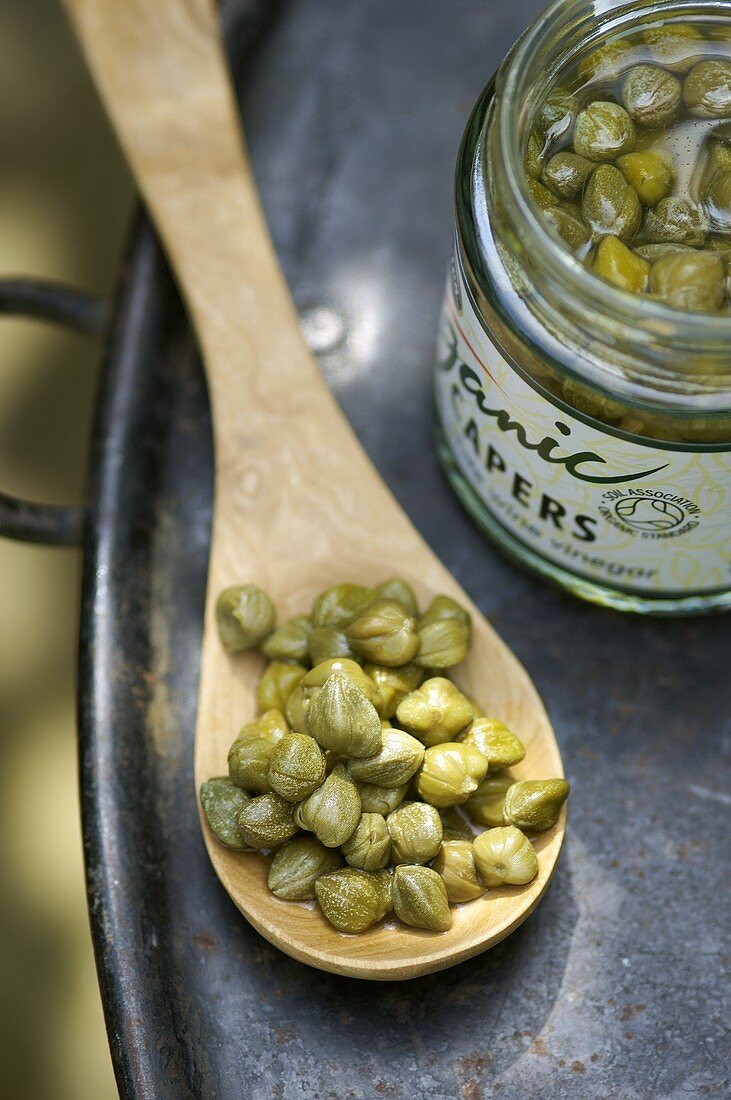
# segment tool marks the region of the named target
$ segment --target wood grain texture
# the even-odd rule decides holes
[[[409,579],[422,602],[442,591],[464,602],[474,614],[474,642],[469,658],[455,679],[491,713],[513,727],[526,743],[527,757],[515,774],[539,778],[563,775],[560,756],[547,716],[528,675],[417,533],[378,476],[328,390],[300,335],[298,320],[268,234],[247,160],[213,6],[206,0],[64,0],[103,99],[164,244],[193,321],[205,365],[214,422],[215,499],[196,742],[196,783],[226,772],[226,752],[239,727],[254,716],[258,657],[227,658],[218,641],[213,614],[216,593],[229,584],[253,581],[273,595],[281,619],[308,608],[319,590],[344,579],[371,584],[395,574]],[[331,929],[316,910],[275,899],[265,888],[266,864],[259,854],[235,854],[219,846],[202,823],[208,851],[219,878],[243,914],[268,940],[297,959],[331,972],[378,980],[406,979],[455,964],[501,941],[531,913],[548,884],[564,837],[565,810],[556,827],[537,841],[539,876],[528,888],[502,888],[455,910],[452,930],[441,935],[382,926],[356,938]]]

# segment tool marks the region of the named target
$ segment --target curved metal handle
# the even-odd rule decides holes
[[[97,297],[50,281],[31,279],[0,279],[0,313],[27,316],[62,324],[78,331],[94,335],[100,334],[104,325],[106,310],[105,304]],[[0,536],[29,542],[53,545],[81,545],[85,510],[79,507],[65,507],[28,502],[0,492]]]

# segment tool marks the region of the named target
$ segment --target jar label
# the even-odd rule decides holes
[[[568,407],[509,363],[475,310],[457,261],[453,263],[440,325],[435,373],[437,413],[456,465],[492,518],[530,550],[574,575],[621,591],[667,598],[724,591],[731,587],[731,448],[669,444],[628,438]]]

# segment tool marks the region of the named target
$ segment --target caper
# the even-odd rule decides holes
[[[705,248],[718,254],[722,257],[725,263],[731,262],[731,239],[720,237],[710,237],[706,243]]]
[[[658,260],[670,255],[681,253],[695,253],[696,249],[688,245],[667,242],[669,243],[664,243],[634,246],[634,252],[652,265]],[[709,241],[707,247],[711,248],[712,244]]]
[[[260,644],[273,630],[276,619],[276,611],[270,598],[257,586],[249,584],[244,586],[233,586],[225,589],[219,594],[216,604],[216,617],[219,633],[224,646],[229,652],[234,653],[254,648]]]
[[[405,802],[397,809],[388,815],[386,822],[391,839],[391,859],[394,864],[429,862],[438,853],[443,837],[443,828],[439,813],[433,806],[417,801]]]
[[[587,415],[603,421],[611,421],[619,419],[623,415],[624,406],[603,394],[597,390],[567,376],[562,382],[561,395],[572,407]]]
[[[662,301],[677,309],[698,312],[714,312],[720,309],[726,297],[726,272],[722,256],[712,251],[703,251],[690,254],[682,253],[673,254],[657,261],[652,267],[650,273],[650,291]]]
[[[467,802],[487,773],[488,759],[472,745],[461,743],[446,743],[426,749],[423,763],[417,777],[417,791],[424,801],[439,808],[454,806]]]
[[[407,695],[420,686],[425,674],[424,670],[415,664],[411,663],[397,668],[390,668],[373,664],[367,664],[364,670],[376,686],[379,692],[381,699],[380,713],[383,718],[389,719],[395,716],[398,706]]]
[[[463,806],[464,810],[475,823],[489,827],[495,827],[504,825],[504,803],[507,792],[515,782],[515,778],[508,774],[498,773],[484,779],[478,786],[474,793]]]
[[[469,824],[461,814],[460,809],[454,807],[450,807],[439,811],[442,822],[444,840],[473,840],[473,831]]]
[[[312,664],[316,666],[326,660],[337,658],[352,658],[354,655],[345,633],[332,627],[323,626],[313,628],[310,633],[308,643],[308,652]]]
[[[529,135],[526,147],[525,160],[525,167],[528,177],[533,179],[540,180],[546,153],[546,147],[543,137],[534,129]]]
[[[262,675],[257,688],[257,701],[259,709],[263,712],[275,709],[286,713],[287,702],[295,688],[305,676],[306,670],[298,664],[276,661],[272,661],[265,669]]]
[[[404,731],[397,729],[384,729],[381,734],[381,748],[372,757],[348,760],[348,769],[352,777],[359,782],[390,788],[399,788],[408,782],[420,768],[424,755],[424,747],[422,743]]]
[[[420,643],[418,652],[413,660],[415,664],[428,669],[445,669],[460,663],[466,655],[469,648],[471,633],[471,626],[457,618],[429,618],[425,615],[418,623],[417,629]]]
[[[379,596],[393,600],[399,603],[410,616],[418,616],[418,604],[412,588],[406,581],[401,578],[393,577],[376,586],[376,592]]]
[[[449,596],[439,595],[433,598],[427,609],[417,622],[419,627],[438,621],[449,620],[455,620],[466,626],[471,632],[471,615],[463,606]]]
[[[731,169],[716,174],[709,187],[706,199],[711,219],[715,228],[726,233],[731,232]]]
[[[311,669],[303,679],[302,684],[305,695],[305,701],[309,704],[313,701],[319,691],[333,674],[340,674],[344,675],[359,687],[378,710],[381,706],[380,694],[374,683],[355,660],[344,658],[334,658],[325,660]]]
[[[330,677],[319,691],[310,708],[307,717],[308,731],[323,748],[328,749],[343,757],[371,757],[381,749],[382,739],[381,721],[376,709],[361,689],[344,674],[338,673]]]
[[[342,867],[343,861],[339,853],[322,845],[315,837],[297,837],[288,842],[274,854],[268,873],[267,884],[271,892],[280,899],[296,901],[307,900],[316,896],[315,884],[317,879]]]
[[[251,736],[262,737],[276,745],[289,730],[284,716],[280,710],[274,708],[267,710],[254,720],[244,725],[238,733],[238,738],[243,738]]]
[[[551,192],[563,199],[572,199],[579,195],[595,167],[595,163],[590,160],[569,151],[564,150],[555,154],[548,162],[543,172],[542,178],[543,182],[550,191],[545,192],[550,197]],[[538,203],[545,208],[551,205],[555,205],[555,201]]]
[[[271,660],[305,662],[308,655],[308,640],[312,625],[308,617],[301,615],[289,619],[268,636],[261,646],[262,653]]]
[[[460,740],[475,747],[488,759],[489,769],[491,773],[513,766],[521,761],[525,756],[525,748],[521,740],[501,721],[484,717],[477,717]]]
[[[574,152],[592,161],[610,161],[633,150],[636,138],[634,123],[625,109],[618,104],[608,101],[595,101],[580,112],[577,118],[574,133]]]
[[[388,864],[391,851],[391,838],[384,818],[380,813],[361,813],[360,820],[353,834],[342,846],[342,851],[348,865],[367,871],[378,871]]]
[[[239,826],[242,835],[249,846],[257,849],[277,847],[295,835],[297,828],[293,818],[293,806],[274,792],[268,792],[251,799],[243,808],[239,816]]]
[[[600,241],[592,266],[594,273],[616,286],[633,294],[641,294],[646,289],[650,270],[650,263],[636,254],[616,237],[609,236]]]
[[[591,242],[591,233],[580,214],[558,206],[552,206],[542,211],[545,220],[563,240],[576,255],[582,256]]]
[[[545,185],[537,180],[528,179],[528,187],[532,197],[538,207],[543,210],[547,209],[555,205],[556,201],[556,196],[550,192]]]
[[[296,819],[298,826],[313,832],[324,845],[331,848],[338,847],[346,842],[356,829],[361,815],[361,804],[357,788],[343,765],[339,764],[313,793],[298,806]]]
[[[654,208],[647,211],[642,232],[643,243],[674,243],[685,244],[695,247],[700,247],[704,244],[708,231],[708,222],[700,206],[688,199],[676,196],[671,196],[660,201]]]
[[[702,61],[695,65],[686,78],[683,87],[683,93],[687,106],[695,113],[703,117],[727,118],[731,116],[731,61],[714,59]]]
[[[537,856],[532,844],[519,828],[507,826],[487,830],[478,836],[473,843],[473,849],[476,869],[479,877],[488,887],[498,887],[504,885],[526,885],[537,876],[538,870]]]
[[[236,785],[246,790],[261,793],[269,790],[268,774],[269,764],[276,747],[269,739],[252,734],[238,737],[233,743],[228,754],[229,777]]]
[[[643,34],[644,42],[650,46],[651,55],[656,62],[666,68],[680,72],[687,71],[697,60],[704,36],[694,27],[688,24],[660,24],[646,29]]]
[[[624,107],[634,122],[648,128],[657,128],[669,125],[675,117],[681,103],[682,93],[681,83],[673,74],[665,69],[653,65],[641,64],[630,70],[623,79],[621,91]]]
[[[725,123],[715,128],[710,138],[709,145],[709,152],[710,166],[713,172],[731,170],[731,124]]]
[[[356,783],[361,800],[361,805],[363,813],[377,813],[386,816],[398,807],[403,802],[408,790],[408,782],[396,788],[387,788],[376,784],[364,783]]]
[[[227,777],[217,777],[204,782],[200,789],[200,800],[207,823],[219,842],[234,850],[242,850],[250,846],[240,828],[239,821],[240,813],[250,800],[250,796]]]
[[[485,887],[478,877],[475,865],[473,845],[471,841],[463,840],[445,840],[432,866],[444,881],[449,902],[453,904],[458,904],[476,899],[484,893]]]
[[[644,206],[653,206],[671,194],[674,180],[672,168],[660,154],[651,150],[644,150],[630,153],[617,159],[617,166],[626,180],[635,190]]]
[[[325,754],[313,738],[304,734],[293,732],[287,734],[275,747],[269,762],[268,777],[269,787],[290,802],[298,802],[304,800],[323,783],[326,773]]]
[[[568,797],[570,789],[568,782],[562,778],[549,780],[530,780],[515,782],[506,793],[504,808],[504,819],[506,824],[533,832],[544,832],[556,823],[561,808]]]
[[[452,919],[446,887],[443,880],[437,872],[428,867],[413,865],[404,865],[396,868],[393,878],[392,890],[394,911],[401,921],[411,926],[437,932],[447,931],[452,926]]]
[[[346,627],[346,635],[349,643],[355,652],[370,662],[391,667],[397,667],[408,663],[414,658],[419,647],[419,637],[416,631],[417,620],[396,600],[376,598]]]
[[[349,866],[322,876],[315,883],[316,894],[323,915],[337,930],[347,933],[363,933],[384,917],[388,911],[382,879],[377,876],[381,873],[369,873]]]
[[[642,219],[642,207],[636,191],[629,185],[620,171],[612,165],[599,165],[589,179],[582,201],[582,216],[596,238],[611,236],[617,237],[622,241],[632,241],[640,226]]]
[[[405,696],[397,707],[396,716],[399,725],[429,746],[454,740],[459,733],[466,728],[474,716],[474,707],[467,697],[449,680],[444,677],[432,677],[424,682],[419,688]]]
[[[631,45],[623,39],[615,39],[602,45],[581,61],[578,66],[578,75],[584,81],[590,81],[616,79],[628,65],[633,53]]]
[[[337,628],[343,628],[377,597],[374,589],[348,583],[342,583],[325,590],[314,602],[311,615],[311,620],[314,627],[327,626]]]
[[[536,129],[551,143],[566,137],[569,133],[573,124],[576,110],[576,100],[573,94],[563,88],[556,88],[543,102],[537,112],[535,121]]]

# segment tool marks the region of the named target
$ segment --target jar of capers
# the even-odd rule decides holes
[[[291,902],[317,901],[322,916],[341,933],[361,934],[389,916],[415,928],[441,933],[452,926],[451,906],[479,899],[488,888],[529,884],[538,874],[537,856],[529,836],[553,828],[570,790],[564,778],[520,780],[506,770],[521,763],[527,751],[518,736],[496,717],[487,717],[448,675],[466,656],[471,638],[471,615],[451,598],[437,595],[422,613],[407,582],[393,578],[374,588],[347,583],[335,585],[318,596],[309,615],[298,615],[277,626],[274,603],[255,585],[233,586],[223,591],[216,607],[220,640],[231,654],[258,647],[267,660],[257,690],[260,714],[241,727],[228,752],[228,773],[202,783],[200,805],[211,834],[226,848],[269,859],[267,885],[276,898]],[[321,630],[334,630],[351,642],[350,655],[322,658]]]
[[[457,165],[455,246],[434,370],[440,455],[458,495],[483,529],[516,560],[583,597],[619,608],[669,614],[731,607],[731,245],[731,5],[683,0],[558,0],[522,38],[479,100],[465,133]]]

